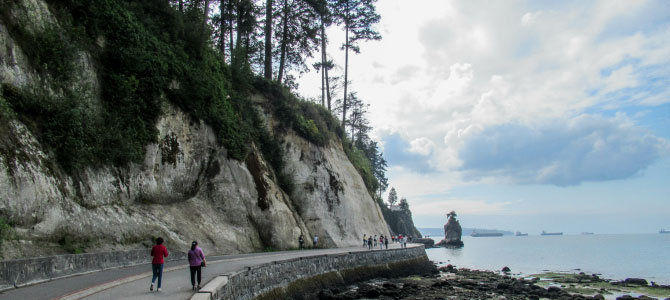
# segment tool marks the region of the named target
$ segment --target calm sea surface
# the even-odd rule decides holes
[[[521,237],[512,236],[494,237],[463,237],[465,248],[457,249],[436,248],[426,250],[428,256],[432,261],[447,263],[460,267],[497,271],[508,265],[514,274],[527,275],[550,271],[569,272],[584,272],[588,274],[602,274],[601,278],[624,279],[628,277],[639,277],[661,284],[670,284],[670,234],[596,235],[531,236]],[[434,238],[438,241],[442,238]]]

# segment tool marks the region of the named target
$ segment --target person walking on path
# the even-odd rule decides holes
[[[366,247],[367,245],[367,241],[366,234],[364,234],[363,239],[363,246]]]
[[[388,246],[389,242],[388,238],[385,238],[384,241],[386,249],[388,249]]]
[[[368,249],[371,250],[372,250],[373,243],[372,239],[374,238],[371,236],[369,236],[368,241]]]
[[[302,234],[299,237],[298,242],[299,240],[299,249],[304,249],[304,238]]]
[[[373,239],[374,245],[372,246],[376,247],[378,242],[378,239],[376,234]]]
[[[152,261],[152,271],[153,275],[150,287],[150,291],[154,291],[154,283],[158,278],[158,282],[156,290],[157,292],[161,290],[163,268],[164,264],[164,258],[168,257],[168,253],[167,249],[163,244],[164,240],[159,236],[156,240],[156,245],[153,246],[151,251]]]
[[[201,248],[197,247],[198,243],[197,241],[193,241],[192,244],[191,249],[188,253],[188,257],[190,270],[190,277],[192,286],[192,290],[196,290],[196,273],[197,275],[197,289],[199,290],[201,287],[202,267],[206,267],[206,262],[204,254]]]
[[[318,244],[318,236],[315,234],[313,238],[313,247],[316,248],[317,248]]]
[[[406,248],[407,238],[407,236],[403,236],[402,241],[402,248]]]
[[[383,250],[383,248],[385,237],[382,235],[380,235],[379,242],[380,250]]]

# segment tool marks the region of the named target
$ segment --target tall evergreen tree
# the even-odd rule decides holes
[[[312,57],[313,53],[318,49],[319,14],[317,10],[318,6],[314,2],[314,0],[282,0],[274,15],[280,16],[279,21],[275,26],[274,36],[278,46],[273,55],[278,58],[277,82],[285,82],[287,71],[292,70],[296,70],[302,73],[309,70],[305,62],[308,57]]]
[[[388,179],[385,174],[387,165],[387,163],[383,156],[383,152],[377,152],[377,154],[372,162],[374,175],[378,182],[379,183],[378,190],[379,197],[381,198],[383,192],[387,189],[388,185]],[[377,148],[376,142],[374,147]]]
[[[343,100],[342,125],[344,127],[346,120],[346,113],[348,106],[347,100],[348,80],[348,72],[349,48],[356,53],[360,53],[360,49],[358,42],[366,40],[377,40],[381,39],[381,35],[371,27],[379,22],[381,17],[376,11],[375,4],[376,0],[335,0],[332,5],[339,24],[344,24],[345,34],[345,41],[342,46],[345,51],[344,95]]]
[[[272,37],[273,9],[272,0],[266,0],[265,30],[264,31],[265,36],[264,53],[264,77],[268,79],[272,79]]]
[[[400,201],[399,203],[399,207],[407,213],[410,213],[408,201],[404,196]]]
[[[392,206],[398,201],[398,196],[396,191],[395,188],[392,187],[389,193],[388,199],[388,203]]]

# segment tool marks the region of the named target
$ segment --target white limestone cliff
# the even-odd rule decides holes
[[[272,170],[254,145],[245,162],[229,159],[225,148],[218,144],[212,129],[202,122],[191,119],[187,114],[166,103],[161,116],[156,124],[159,134],[157,143],[147,145],[143,163],[119,167],[107,166],[83,170],[72,177],[62,170],[53,156],[18,119],[0,120],[0,216],[12,221],[13,238],[2,242],[1,252],[4,259],[62,253],[64,244],[75,243],[88,252],[95,252],[144,247],[150,245],[152,237],[162,236],[174,251],[185,251],[194,239],[210,253],[224,254],[257,251],[269,248],[278,249],[298,248],[298,235],[304,234],[307,239],[317,233],[324,246],[357,245],[363,234],[389,234],[387,225],[376,202],[370,197],[360,176],[349,161],[338,141],[331,141],[327,146],[319,147],[289,131],[278,136],[284,147],[288,173],[292,177],[296,187],[290,195],[281,189]],[[44,80],[30,68],[21,49],[7,32],[5,25],[0,22],[0,83],[20,87]],[[83,88],[89,89],[92,96],[97,94],[97,71],[88,61],[86,53],[81,53],[78,66]],[[21,3],[30,6],[34,19],[48,22],[53,18],[41,0],[26,0]],[[272,115],[265,115],[266,120],[272,120]]]

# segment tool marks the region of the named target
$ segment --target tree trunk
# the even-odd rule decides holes
[[[325,27],[324,23],[323,16],[321,16],[321,24],[322,46],[322,65],[324,69],[323,73],[325,78],[326,89],[327,103],[327,107],[329,112],[332,111],[331,108],[331,97],[329,85],[328,67],[330,67],[325,63],[327,63],[326,44],[326,40]]]
[[[233,0],[229,0],[228,9],[228,18],[229,24],[228,28],[229,32],[229,39],[230,47],[229,45],[230,53],[230,62],[231,66],[233,64],[234,56],[234,40],[233,19],[233,11],[234,5]]]
[[[324,67],[322,63],[321,68],[321,95],[321,104],[324,108],[325,106],[325,78]]]
[[[238,0],[237,3],[237,19],[236,17],[237,25],[237,33],[236,40],[235,59],[237,64],[241,58],[242,57],[238,57],[240,53],[239,51],[241,46],[242,41],[243,31],[244,30],[242,22],[243,22],[243,14],[245,13],[242,8],[242,4]]]
[[[321,57],[321,86],[322,92],[321,99],[321,103],[325,108],[325,67],[326,69],[325,62],[325,56],[324,58],[325,52],[325,36],[323,28],[323,15],[321,15],[321,42],[322,46]]]
[[[179,11],[183,13],[184,4],[183,0],[179,0]]]
[[[264,74],[265,79],[272,79],[272,41],[271,37],[272,31],[272,0],[266,0],[266,12],[265,35],[265,58],[264,65],[265,63]]]
[[[207,39],[207,35],[206,37],[207,29],[206,31],[209,14],[209,8],[210,0],[205,0],[204,4],[203,15],[203,23],[201,29],[202,45],[205,46]]]
[[[219,8],[221,17],[221,20],[219,26],[219,38],[220,36],[219,47],[222,55],[224,63],[226,55],[225,53],[226,41],[226,33],[227,35],[225,23],[226,25],[226,19],[225,14],[226,16],[225,0],[220,0],[220,4]]]
[[[283,78],[284,71],[285,65],[286,49],[288,30],[288,18],[289,18],[288,14],[289,10],[288,7],[288,0],[284,0],[283,15],[283,24],[281,44],[280,53],[281,51],[280,58],[280,62],[278,76],[278,82],[281,83]]]
[[[347,3],[346,9],[345,24],[345,65],[344,88],[344,95],[342,107],[342,125],[343,129],[346,129],[345,125],[347,105],[347,99],[348,77],[348,60],[349,42],[348,38],[349,34],[349,12],[348,1]]]
[[[207,23],[209,15],[208,12],[209,12],[209,8],[210,0],[205,0],[204,4],[203,21],[203,32]]]

